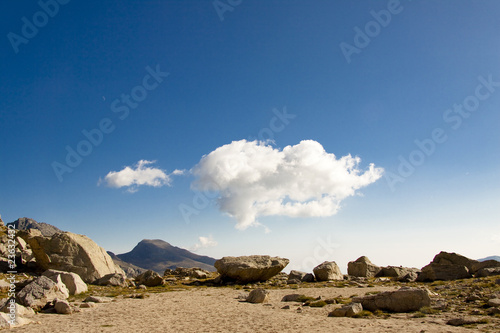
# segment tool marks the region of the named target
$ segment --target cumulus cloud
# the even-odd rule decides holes
[[[374,182],[382,176],[383,170],[371,164],[363,171],[359,169],[360,158],[349,155],[337,159],[334,154],[326,152],[321,144],[312,140],[305,140],[294,146],[287,146],[282,151],[265,142],[240,140],[220,147],[203,157],[191,171],[197,178],[192,184],[193,188],[202,191],[215,191],[219,193],[218,201],[219,209],[237,220],[236,228],[244,230],[250,226],[259,226],[258,217],[279,215],[293,217],[324,217],[336,214],[343,199],[355,195],[357,190]]]
[[[98,185],[104,183],[106,186],[115,188],[128,187],[127,191],[133,193],[137,191],[139,186],[146,185],[144,186],[160,187],[165,185],[170,186],[171,182],[171,175],[181,175],[185,172],[181,170],[174,170],[171,174],[167,174],[165,171],[157,168],[147,166],[153,164],[157,161],[140,160],[134,167],[127,166],[119,171],[112,171],[107,174],[104,179],[99,180]]]
[[[198,237],[199,242],[192,247],[191,251],[196,251],[202,248],[205,248],[214,247],[218,245],[218,242],[213,239],[212,235],[210,235],[207,237],[202,236]]]

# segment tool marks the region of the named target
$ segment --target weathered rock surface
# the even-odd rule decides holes
[[[211,273],[209,271],[196,267],[190,268],[178,267],[174,269],[166,269],[164,273],[164,276],[173,275],[179,277],[184,277],[198,279],[205,279],[209,277]]]
[[[57,314],[69,314],[73,313],[73,310],[69,302],[65,300],[60,300],[58,299],[54,301],[54,308]]]
[[[246,299],[247,302],[252,303],[263,303],[268,301],[269,299],[269,291],[265,290],[261,288],[259,288],[251,291]]]
[[[361,277],[373,277],[377,275],[381,269],[379,266],[373,264],[366,256],[362,256],[356,260],[348,263],[348,275],[352,276]]]
[[[10,314],[0,312],[0,329],[2,329],[18,327],[28,324],[32,322],[32,320],[19,316],[18,315],[15,319],[14,324],[11,323],[11,319]]]
[[[475,324],[481,321],[480,320],[470,316],[465,317],[455,318],[449,319],[446,323],[447,325],[456,326],[460,326],[474,324]]]
[[[59,276],[62,282],[68,289],[70,295],[76,295],[88,291],[88,287],[78,274],[70,272],[66,272],[57,270],[50,269],[46,271],[41,275],[46,276],[52,280],[57,283],[57,276]]]
[[[55,298],[62,299],[68,298],[66,297],[68,296],[63,293],[55,282],[45,276],[41,276],[36,279],[24,287],[16,296],[19,303],[22,305],[33,308],[35,310],[39,310],[49,302],[52,302]]]
[[[288,276],[288,284],[300,282],[314,282],[315,278],[313,274],[299,271],[295,270],[291,270],[289,275]]]
[[[152,287],[162,285],[164,282],[163,278],[156,272],[151,270],[148,270],[135,278],[136,283],[144,285],[148,287]]]
[[[430,264],[422,268],[422,270],[418,276],[416,281],[422,282],[440,280],[451,280],[468,278],[472,277],[472,275],[467,267],[463,265],[453,264],[444,264],[430,263]]]
[[[29,236],[23,234],[25,240],[30,246],[36,259],[38,265],[44,269],[52,269],[75,273],[79,275],[85,282],[90,283],[110,273],[120,273],[124,274],[123,270],[116,266],[105,250],[100,247],[88,237],[67,232],[53,234],[53,237],[35,236]]]
[[[228,278],[243,283],[265,281],[276,275],[288,265],[289,261],[287,258],[272,257],[265,255],[254,255],[252,256],[230,257],[224,257],[221,259],[216,261],[214,265],[217,270],[223,279]]]
[[[478,271],[477,270],[476,277],[485,277],[489,276],[500,275],[500,267],[494,267],[490,268],[483,268]]]
[[[378,294],[353,298],[353,302],[362,304],[363,308],[370,311],[383,310],[393,312],[407,312],[416,311],[425,306],[430,306],[430,298],[427,291],[423,289],[404,287],[396,291],[383,292]]]
[[[416,276],[420,270],[416,268],[411,268],[399,266],[388,266],[386,267],[382,267],[380,271],[376,276],[379,277],[392,277],[398,279],[402,278],[406,275],[412,273]]]
[[[330,317],[351,317],[363,311],[363,306],[359,303],[350,303],[334,310],[327,315]]]
[[[295,270],[291,270],[288,277],[288,280],[295,280],[302,281],[302,280],[305,276],[308,273]]]
[[[93,282],[93,284],[97,285],[106,286],[113,286],[128,287],[129,284],[125,275],[118,273],[110,273],[112,274],[108,274]]]
[[[57,233],[62,232],[60,229],[50,224],[42,222],[38,222],[30,218],[25,217],[17,219],[17,220],[6,225],[13,225],[14,229],[21,230],[36,229],[40,231],[43,236],[49,237]]]
[[[12,312],[16,314],[16,317],[32,317],[36,314],[32,308],[26,307],[14,302],[9,301],[0,309],[0,312],[7,313],[12,313]]]
[[[342,280],[343,280],[343,275],[340,270],[337,264],[333,261],[330,262],[326,261],[321,264],[317,266],[313,269],[313,272],[317,281]]]
[[[495,299],[490,299],[487,304],[492,307],[500,307],[500,298],[493,298]]]
[[[99,303],[108,303],[112,301],[113,299],[109,297],[101,296],[88,296],[84,301],[84,302]]]
[[[287,294],[289,295],[285,295],[281,300],[281,302],[297,302],[299,299],[300,298],[304,296],[305,295],[299,294]]]

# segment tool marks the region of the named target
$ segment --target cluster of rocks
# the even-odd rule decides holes
[[[422,282],[426,282],[438,280],[452,280],[470,278],[474,276],[479,277],[484,277],[496,275],[500,275],[500,262],[493,260],[489,260],[481,262],[463,256],[455,253],[441,252],[436,255],[431,263],[424,267],[416,280]]]
[[[383,292],[373,295],[369,295],[361,297],[356,297],[348,304],[342,305],[329,313],[329,317],[351,317],[356,315],[365,309],[373,312],[377,310],[398,313],[403,313],[416,311],[424,307],[428,307],[431,303],[430,293],[427,289],[403,287],[398,290]],[[270,292],[261,288],[258,288],[251,291],[244,299],[247,303],[264,303],[269,301]],[[321,297],[315,299],[301,294],[290,294],[284,296],[280,302],[298,302],[302,305],[307,304],[311,306],[315,303],[310,303],[310,298],[315,302],[321,302]],[[337,303],[333,300],[325,300],[323,305],[328,304]],[[289,309],[291,306],[286,306],[282,309]],[[308,300],[305,304],[303,300]]]
[[[66,300],[69,296],[87,292],[89,283],[102,284],[103,280],[108,279],[112,285],[125,285],[125,273],[115,265],[107,253],[88,237],[67,232],[61,232],[47,224],[39,224],[44,231],[45,235],[39,229],[17,230],[12,228],[21,225],[35,225],[36,221],[22,217],[8,226],[0,225],[0,265],[8,270],[18,270],[26,279],[12,283],[1,281],[0,288],[16,296],[1,300],[2,313],[7,315],[0,314],[0,326],[5,327],[17,326],[31,322],[30,318],[36,311],[69,314],[80,310]],[[35,278],[29,278],[23,271],[30,273]],[[11,322],[11,317],[15,317],[15,324]],[[9,244],[15,243],[15,250]],[[10,256],[15,253],[15,261]],[[114,283],[119,279],[121,283]]]
[[[363,277],[367,278],[372,277],[390,277],[402,282],[411,282],[416,280],[420,270],[416,268],[412,268],[397,266],[392,266],[380,267],[372,263],[366,256],[362,256],[356,260],[348,263],[348,275],[356,277]]]

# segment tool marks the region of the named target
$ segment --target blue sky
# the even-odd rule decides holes
[[[181,1],[44,1],[38,2],[9,2],[1,12],[0,111],[0,213],[6,222],[25,216],[89,236],[106,249],[119,253],[127,252],[142,238],[159,238],[186,249],[197,245],[199,253],[214,256],[257,254],[279,255],[292,259],[289,268],[309,269],[325,260],[335,260],[345,272],[347,262],[366,254],[374,263],[423,267],[441,250],[454,251],[473,258],[499,254],[500,144],[500,42],[498,38],[500,4],[496,1],[342,1],[218,1]],[[337,213],[324,216],[261,215],[258,220],[263,226],[236,229],[237,221],[218,206],[216,198],[200,204],[198,211],[186,220],[179,207],[194,207],[196,175],[189,172],[205,155],[241,140],[274,139],[265,146],[277,153],[306,139],[320,143],[327,154],[359,156],[359,172],[366,172],[371,163],[385,171],[381,177],[338,201]],[[108,173],[136,167],[140,161],[157,161],[147,166],[168,176],[160,186],[113,187],[105,181]],[[78,150],[78,144],[87,154],[73,168],[66,164],[67,148]],[[101,131],[91,144],[82,132],[97,130]],[[70,168],[72,172],[54,172],[54,162]],[[228,188],[228,201],[242,188]],[[284,112],[292,116],[279,123],[275,118]],[[126,102],[124,95],[136,95],[137,102]],[[176,170],[185,170],[183,175],[169,175]]]

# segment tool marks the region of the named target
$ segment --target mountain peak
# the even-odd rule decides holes
[[[56,233],[63,232],[60,229],[50,224],[42,222],[38,222],[32,218],[22,217],[13,222],[7,223],[7,225],[13,225],[14,228],[19,230],[38,229],[42,234],[44,236],[50,237]]]
[[[127,253],[117,255],[117,257],[124,261],[145,269],[150,269],[162,274],[168,268],[172,269],[178,267],[184,267],[186,268],[197,267],[211,271],[215,270],[214,265],[216,259],[206,256],[197,255],[187,250],[172,245],[164,240],[156,239],[142,239],[131,251]]]

